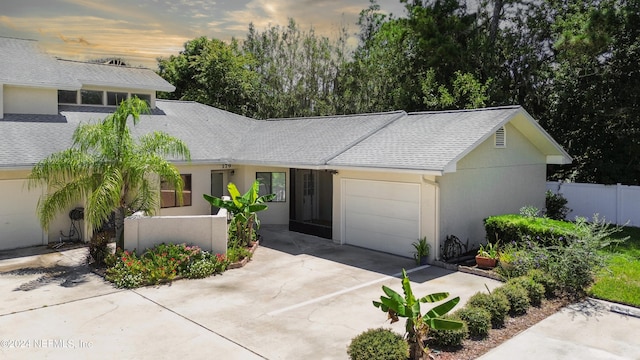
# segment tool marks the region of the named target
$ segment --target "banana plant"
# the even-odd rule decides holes
[[[444,330],[454,330],[462,327],[462,322],[453,320],[443,319],[441,317],[446,314],[456,306],[461,298],[456,297],[445,302],[431,309],[422,316],[420,303],[434,303],[444,300],[449,297],[449,293],[443,292],[430,294],[418,299],[414,296],[407,273],[403,268],[402,273],[402,285],[404,296],[389,288],[383,285],[382,289],[386,296],[381,296],[379,301],[373,301],[373,305],[378,308],[387,313],[392,324],[398,321],[400,317],[406,318],[405,331],[405,335],[410,347],[410,359],[417,360],[425,358],[427,350],[424,345],[428,334],[429,329]]]
[[[257,179],[245,194],[241,195],[237,187],[234,183],[229,183],[227,187],[231,200],[226,200],[207,194],[203,194],[204,199],[214,206],[225,209],[232,214],[232,225],[235,225],[237,238],[242,245],[249,246],[254,237],[254,226],[259,229],[260,223],[256,213],[267,209],[268,207],[265,203],[274,199],[277,194],[271,194],[259,196],[259,187],[260,183]]]

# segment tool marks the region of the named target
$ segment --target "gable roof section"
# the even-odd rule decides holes
[[[82,85],[74,78],[62,70],[55,59],[46,54],[39,49],[36,41],[11,38],[4,37],[0,37],[0,78],[0,84],[53,88],[65,90],[78,90]]]
[[[521,116],[521,127],[532,126],[525,123],[529,121],[535,122],[519,105],[505,107],[465,110],[411,113],[398,120],[327,162],[329,166],[344,167],[379,168],[440,172],[455,171],[456,163],[481,143],[494,134],[496,130],[515,118],[519,114],[525,113],[527,116]],[[533,143],[540,149],[552,152],[544,155],[558,155],[570,162],[570,157],[535,123],[537,132],[543,134],[537,138],[538,144]]]
[[[75,77],[82,85],[87,85],[156,91],[173,92],[175,87],[159,76],[152,70],[144,68],[137,68],[122,66],[81,62],[66,60],[56,60],[64,73],[71,77]]]

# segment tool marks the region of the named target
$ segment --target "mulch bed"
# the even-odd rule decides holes
[[[475,359],[532,326],[544,319],[556,313],[562,308],[571,302],[563,298],[555,298],[557,299],[544,300],[540,307],[531,307],[525,315],[516,317],[508,317],[505,321],[504,327],[497,329],[491,329],[488,336],[481,340],[474,340],[468,339],[464,341],[462,347],[455,349],[437,349],[433,348],[429,358],[436,360],[468,360]]]

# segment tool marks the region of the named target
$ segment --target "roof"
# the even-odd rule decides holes
[[[150,115],[143,115],[140,122],[131,131],[136,136],[158,130],[166,132],[186,142],[191,152],[192,161],[203,163],[256,164],[314,168],[333,168],[340,167],[388,169],[442,173],[455,167],[455,163],[510,120],[521,129],[530,130],[535,145],[547,156],[559,156],[567,162],[571,160],[568,155],[520,106],[470,110],[415,113],[408,114],[402,111],[382,113],[285,119],[256,120],[194,102],[157,100],[156,107]],[[25,115],[7,114],[0,122],[0,130],[6,141],[0,142],[0,167],[31,166],[49,154],[69,147],[72,134],[79,123],[100,121],[115,109],[110,107],[60,106],[60,115]]]
[[[79,89],[81,85],[79,81],[62,70],[55,59],[47,55],[40,50],[36,41],[4,37],[0,37],[0,78],[0,84],[5,84],[23,86],[30,86],[71,90]]]
[[[75,78],[84,85],[102,86],[145,90],[173,92],[175,87],[159,76],[152,70],[144,68],[138,68],[114,65],[81,62],[66,60],[57,60],[63,72],[71,77]]]
[[[169,83],[150,69],[92,63],[55,59],[41,50],[38,45],[37,41],[4,37],[0,37],[0,84],[49,88],[61,90],[77,90],[84,86],[97,86],[136,90],[159,91],[171,92],[175,90],[174,86]]]

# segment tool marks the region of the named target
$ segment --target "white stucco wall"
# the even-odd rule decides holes
[[[430,258],[434,259],[435,254],[434,249],[438,248],[438,214],[437,210],[438,196],[438,188],[435,182],[435,177],[416,174],[386,172],[374,171],[359,171],[341,170],[334,176],[333,187],[333,240],[337,243],[343,244],[348,240],[345,239],[343,222],[345,218],[343,212],[344,205],[343,198],[342,179],[349,179],[372,180],[378,181],[419,184],[421,201],[420,210],[420,238],[426,236],[431,246]]]
[[[23,87],[4,85],[3,97],[4,109],[4,114],[14,113],[17,114],[58,114],[57,89],[47,89]]]
[[[509,124],[506,127],[507,148],[495,148],[493,135],[459,162],[455,173],[447,173],[438,180],[440,187],[440,240],[443,241],[446,236],[452,234],[456,236],[464,243],[468,239],[471,247],[485,240],[483,219],[489,216],[508,213],[518,213],[521,206],[532,205],[542,209],[544,205],[544,197],[546,182],[546,169],[545,156],[528,141],[519,131]]]
[[[158,244],[167,243],[195,245],[209,252],[226,255],[227,243],[227,211],[223,209],[216,215],[184,216],[162,216],[146,217],[134,215],[125,219],[125,250],[135,250],[139,253]]]

